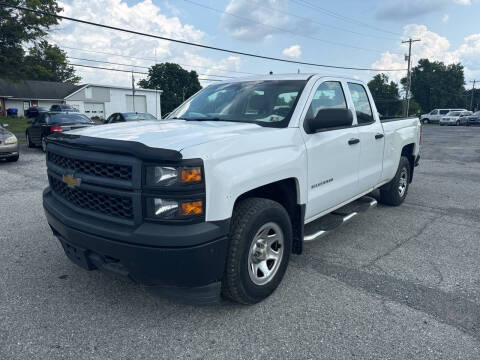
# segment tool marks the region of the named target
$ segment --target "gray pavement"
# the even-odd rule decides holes
[[[214,307],[194,307],[175,303],[150,295],[140,286],[108,273],[84,271],[69,261],[45,221],[41,204],[41,193],[46,184],[44,156],[38,149],[23,149],[18,163],[0,163],[0,359],[272,359],[455,359],[480,359],[480,128],[429,126],[424,127],[421,165],[417,169],[406,202],[400,207],[380,206],[358,217],[319,241],[307,244],[303,256],[293,256],[282,284],[272,296],[262,303],[248,307],[225,302]]]

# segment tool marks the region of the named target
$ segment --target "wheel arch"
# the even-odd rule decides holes
[[[403,146],[401,153],[401,156],[405,156],[408,160],[410,165],[410,171],[409,182],[411,183],[413,179],[413,174],[415,166],[415,154],[414,156],[415,145],[414,143],[410,143]]]
[[[238,196],[234,202],[234,206],[244,199],[253,197],[266,198],[280,203],[287,211],[291,220],[293,233],[292,246],[292,252],[298,254],[302,253],[303,243],[303,234],[305,211],[305,204],[300,204],[300,185],[297,178],[288,178],[267,184],[266,184],[250,190]]]

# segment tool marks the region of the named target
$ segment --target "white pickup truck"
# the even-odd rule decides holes
[[[317,75],[296,74],[292,75],[272,75],[221,82],[207,87],[188,99],[164,120],[120,123],[54,134],[48,138],[47,159],[49,186],[44,192],[43,203],[48,222],[71,261],[87,269],[104,269],[122,274],[158,293],[175,299],[200,303],[219,302],[220,295],[244,304],[257,303],[272,293],[284,276],[291,253],[301,254],[304,241],[315,240],[364,209],[376,204],[375,199],[366,196],[375,189],[380,188],[380,202],[398,206],[405,199],[419,156],[421,126],[417,118],[380,120],[373,100],[367,86],[355,79]]]

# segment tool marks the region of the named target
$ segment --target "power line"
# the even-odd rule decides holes
[[[351,45],[323,39],[311,36],[306,35],[287,29],[267,24],[248,18],[229,12],[225,11],[202,4],[196,2],[191,0],[184,0],[184,1],[206,9],[219,13],[224,14],[246,21],[277,30],[299,36],[309,39],[318,41],[338,46],[373,52],[383,53],[383,51],[381,50],[367,48]]]
[[[136,64],[130,64],[120,63],[105,61],[90,59],[80,58],[68,56],[66,56],[70,59],[84,61],[101,63],[124,66],[133,67],[139,68],[150,69],[151,67],[135,65]],[[198,73],[199,76],[213,76],[227,78],[237,78],[235,77],[222,75],[214,74],[202,74]]]
[[[113,69],[115,68],[100,67],[96,66],[86,65],[71,63],[67,63],[68,65],[80,67],[90,68],[104,70],[121,72],[128,73],[140,74],[144,75],[148,75],[148,73],[135,71],[131,70]],[[226,80],[218,79],[212,79],[198,78],[198,80],[205,81],[224,81]]]
[[[330,68],[363,71],[378,71],[382,72],[397,71],[403,71],[406,69],[382,69],[366,68],[348,67],[305,62],[273,57],[238,51],[222,48],[176,39],[130,30],[120,28],[108,25],[100,24],[89,21],[74,18],[60,15],[40,10],[36,10],[20,6],[0,2],[0,6],[13,8],[38,14],[50,16],[66,20],[104,28],[143,36],[182,44],[211,50],[229,53],[256,58],[281,62],[288,63],[311,66]]]
[[[155,58],[149,58],[137,57],[108,52],[98,51],[67,46],[63,45],[58,45],[57,45],[67,49],[77,50],[77,51],[93,53],[100,54],[108,55],[132,59],[148,61],[156,61]],[[258,74],[248,72],[244,72],[232,70],[215,69],[213,65],[214,70],[217,71],[234,73],[252,75],[256,75]],[[212,70],[212,65],[211,67],[196,65],[187,64],[175,62],[176,64],[189,67],[194,67],[206,69]]]
[[[340,14],[311,3],[305,0],[293,0],[291,1],[297,4],[317,11],[332,17],[339,19],[343,21],[352,23],[366,27],[381,32],[387,33],[389,34],[402,36],[402,34],[393,32],[376,27],[371,25],[346,16]]]

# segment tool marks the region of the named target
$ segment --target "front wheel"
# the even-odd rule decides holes
[[[31,140],[28,130],[26,133],[26,138],[27,146],[30,148],[36,147],[35,146]]]
[[[400,205],[405,199],[408,191],[409,186],[410,172],[411,172],[410,163],[406,157],[402,156],[395,176],[390,182],[380,189],[380,202],[384,203],[389,205],[396,206]]]
[[[288,214],[283,206],[272,200],[261,198],[249,198],[242,201],[235,206],[233,213],[230,232],[230,243],[226,266],[225,274],[222,284],[222,292],[224,296],[234,301],[244,304],[254,304],[266,298],[277,288],[283,277],[287,267],[292,247],[292,225]]]
[[[423,124],[428,124],[429,123],[429,119],[423,119],[422,123],[423,121]]]
[[[456,126],[460,126],[460,122],[458,119],[456,122]]]

